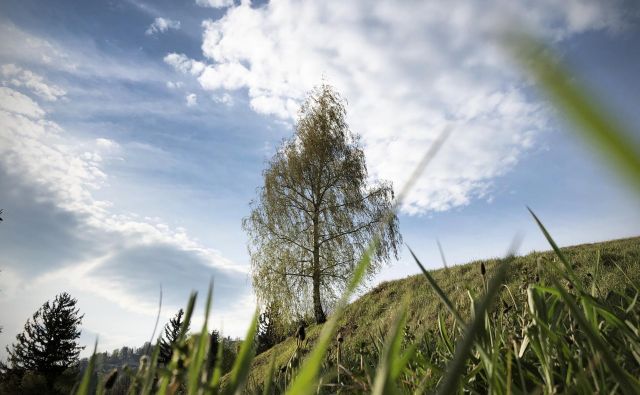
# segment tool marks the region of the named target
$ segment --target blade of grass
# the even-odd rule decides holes
[[[581,282],[578,280],[576,275],[570,263],[555,242],[545,227],[536,215],[531,208],[527,207],[527,209],[533,217],[535,221],[541,230],[548,242],[551,246],[554,252],[558,257],[562,263],[565,269],[565,273],[568,277],[568,278],[575,286],[580,287]]]
[[[446,307],[461,327],[465,329],[466,324],[457,310],[449,299],[433,278],[421,263],[410,247],[407,244],[407,246],[412,256],[426,278],[429,284]]]
[[[203,369],[206,359],[207,346],[209,342],[208,330],[207,328],[212,299],[213,285],[213,280],[211,280],[209,285],[207,297],[205,305],[205,316],[203,326],[196,346],[191,356],[191,362],[188,371],[188,394],[195,395],[199,390],[203,376]]]
[[[160,284],[159,300],[158,311],[156,317],[156,319],[152,333],[145,354],[148,354],[150,348],[152,343],[155,338],[155,334],[157,330],[158,325],[161,313],[162,305],[162,300],[163,296],[162,285]]]
[[[441,260],[445,269],[448,269],[448,267],[447,263],[443,249],[439,240],[436,240],[438,248],[441,258]]]
[[[627,394],[636,394],[640,393],[640,383],[620,367],[615,358],[600,336],[588,322],[584,315],[574,300],[560,284],[553,277],[551,280],[574,317],[582,329],[593,345],[602,356],[605,363],[610,372],[615,376],[623,392]]]
[[[151,394],[154,389],[154,380],[156,379],[156,375],[158,359],[160,351],[160,342],[158,338],[148,363],[149,365],[144,373],[144,380],[142,389],[139,394]]]
[[[452,357],[454,353],[454,351],[453,345],[451,339],[448,334],[444,320],[443,316],[439,311],[438,313],[438,328],[440,336],[444,343],[445,347]]]
[[[251,363],[255,354],[255,346],[254,341],[258,323],[258,311],[256,311],[252,320],[233,366],[231,373],[229,387],[224,391],[228,394],[241,394],[249,374]]]
[[[83,376],[79,386],[77,390],[76,395],[89,395],[91,378],[95,369],[95,362],[96,358],[97,344],[98,340],[96,339],[94,346],[94,350],[89,360],[88,366],[86,368],[83,374]]]
[[[189,326],[197,298],[197,292],[192,292],[189,299],[186,310],[185,311],[185,315],[183,323],[180,330],[179,339],[183,341],[186,337]]]
[[[185,312],[184,320],[182,324],[178,338],[176,340],[176,344],[181,345],[185,342],[192,315],[197,297],[197,292],[191,292]],[[168,374],[163,376],[160,380],[158,395],[165,395],[167,392],[172,375]],[[179,354],[175,353],[168,365],[167,369],[170,373],[177,369]]]
[[[454,357],[447,367],[446,372],[438,389],[438,393],[446,395],[456,393],[459,378],[463,376],[466,362],[470,352],[476,340],[484,330],[485,313],[489,310],[496,296],[506,277],[507,268],[511,260],[509,259],[500,265],[490,282],[486,293],[479,304],[476,307],[476,314],[471,324],[467,327],[463,338],[458,344],[455,351]],[[509,257],[514,256],[510,252]]]
[[[271,359],[267,375],[265,378],[263,390],[263,395],[269,395],[270,393],[275,367],[276,354],[274,353]]]
[[[569,68],[563,65],[550,49],[530,36],[516,32],[510,36],[506,43],[511,53],[521,66],[529,71],[537,81],[539,85],[565,117],[577,126],[582,136],[595,148],[601,152],[609,164],[621,174],[625,175],[630,183],[640,192],[640,149],[631,138],[632,134],[621,125],[610,111],[606,110],[604,105],[596,100],[594,95],[583,84],[577,83]]]
[[[403,327],[406,321],[406,313],[407,301],[405,301],[399,310],[387,335],[384,348],[376,371],[372,394],[377,395],[390,394],[397,393],[397,389],[394,382],[394,376],[398,374],[393,370],[403,368],[400,366],[396,366],[399,358],[401,342],[402,342],[402,333],[400,329]]]

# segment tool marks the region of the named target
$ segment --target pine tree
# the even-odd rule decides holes
[[[172,349],[180,334],[180,330],[183,324],[183,316],[184,312],[181,308],[171,320],[164,326],[164,334],[160,341],[160,353],[158,361],[166,365],[171,359],[173,351]],[[188,331],[188,327],[185,329]]]
[[[17,335],[17,343],[7,348],[9,365],[12,370],[37,372],[44,375],[50,383],[67,369],[77,364],[79,353],[84,347],[79,346],[76,340],[80,337],[81,332],[79,328],[83,317],[76,306],[77,300],[73,298],[67,293],[63,293],[56,296],[53,303],[47,302],[41,306],[26,323],[23,332]]]
[[[283,325],[283,318],[281,312],[280,305],[278,302],[272,301],[264,307],[263,311],[258,318],[258,327],[256,335],[256,352],[259,354],[269,349],[284,339],[286,330]]]
[[[213,330],[210,335],[209,342],[210,340],[209,350],[207,358],[207,371],[209,375],[212,375],[217,361],[218,351],[221,346],[221,340],[219,332],[217,330]]]

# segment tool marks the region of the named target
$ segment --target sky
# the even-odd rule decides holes
[[[324,81],[334,86],[347,101],[347,117],[351,130],[361,136],[370,178],[390,180],[398,191],[425,151],[445,127],[453,133],[408,196],[398,215],[404,240],[430,269],[442,266],[436,240],[440,241],[449,265],[504,255],[515,235],[523,235],[520,253],[549,248],[525,208],[531,206],[561,246],[640,235],[640,204],[636,194],[559,115],[509,57],[496,38],[518,25],[548,43],[609,110],[635,134],[631,137],[640,144],[640,78],[640,8],[632,1],[563,0],[347,1],[132,0],[76,1],[0,0],[0,206],[4,211],[0,225],[0,359],[35,309],[62,291],[73,294],[83,315],[81,344],[91,346],[98,337],[98,350],[141,345],[152,336],[162,287],[161,325],[185,304],[191,291],[198,291],[202,299],[210,281],[214,282],[212,323],[226,335],[242,337],[255,308],[246,235],[240,226],[262,181],[262,170],[282,141],[293,134],[299,105],[310,90]],[[404,245],[399,258],[385,266],[368,286],[419,272]],[[194,326],[201,321],[202,304]]]

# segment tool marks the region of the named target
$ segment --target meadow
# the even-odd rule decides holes
[[[157,348],[149,360],[136,371],[106,374],[90,381],[91,363],[76,393],[116,393],[110,390],[119,379],[131,382],[128,393],[187,393],[192,394],[225,393],[422,393],[436,391],[440,393],[466,392],[471,393],[639,393],[637,377],[640,371],[640,309],[637,303],[640,292],[640,237],[531,253],[524,256],[485,260],[433,271],[380,285],[334,314],[328,324],[308,327],[306,341],[299,348],[293,336],[254,358],[254,341],[243,342],[231,373],[221,377],[219,363],[214,371],[207,371],[208,337],[184,335],[167,367],[157,366]],[[302,387],[295,387],[312,368],[318,376]],[[245,338],[253,339],[256,329],[255,320]],[[190,317],[195,306],[195,295],[186,311]],[[317,364],[311,365],[320,350],[322,355]],[[331,337],[325,331],[332,326]]]

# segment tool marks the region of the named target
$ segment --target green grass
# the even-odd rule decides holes
[[[640,293],[640,237],[532,253],[524,256],[477,261],[380,284],[351,304],[344,305],[342,314],[336,314],[323,326],[310,326],[304,349],[296,350],[295,339],[289,338],[254,358],[254,342],[244,342],[231,373],[221,378],[219,366],[206,367],[208,336],[181,336],[168,367],[157,366],[157,346],[149,361],[135,373],[121,370],[119,380],[128,380],[130,394],[293,393],[351,393],[421,393],[425,391],[515,394],[536,391],[543,393],[574,391],[578,393],[611,392],[637,393],[640,388],[637,378],[640,373],[640,306],[636,303]],[[76,394],[113,393],[105,386],[106,376],[92,382],[92,366],[90,362]],[[194,294],[186,308],[187,318],[193,314],[196,299]],[[336,332],[343,338],[338,366]],[[255,319],[247,332],[247,338],[254,338]]]
[[[438,332],[438,316],[443,317],[445,325],[450,328],[454,321],[423,275],[419,274],[404,279],[381,283],[346,308],[338,326],[344,338],[343,355],[357,365],[362,344],[366,345],[369,353],[375,353],[374,339],[378,344],[393,324],[396,316],[404,301],[408,301],[406,308],[406,337],[421,337],[426,331]],[[577,277],[586,288],[596,285],[600,293],[611,291],[622,292],[630,286],[626,276],[633,282],[640,283],[640,237],[592,244],[586,244],[562,249],[563,254],[570,259]],[[507,279],[499,298],[502,308],[506,302],[513,312],[527,305],[527,286],[534,284],[550,284],[552,279],[561,277],[562,270],[559,266],[559,259],[553,251],[544,251],[513,258],[507,271]],[[469,295],[482,295],[484,287],[480,267],[482,262],[486,267],[488,277],[504,259],[489,259],[443,269],[433,270],[430,274],[446,294],[462,317],[469,319],[471,305]],[[285,366],[295,349],[296,340],[292,337],[255,357],[248,383],[260,384],[266,376],[271,360],[275,358],[276,369]],[[314,345],[320,328],[315,325],[308,328],[308,342],[310,346]],[[593,284],[593,266],[599,256],[601,265],[598,284]],[[335,360],[336,343],[330,345],[328,361]]]

